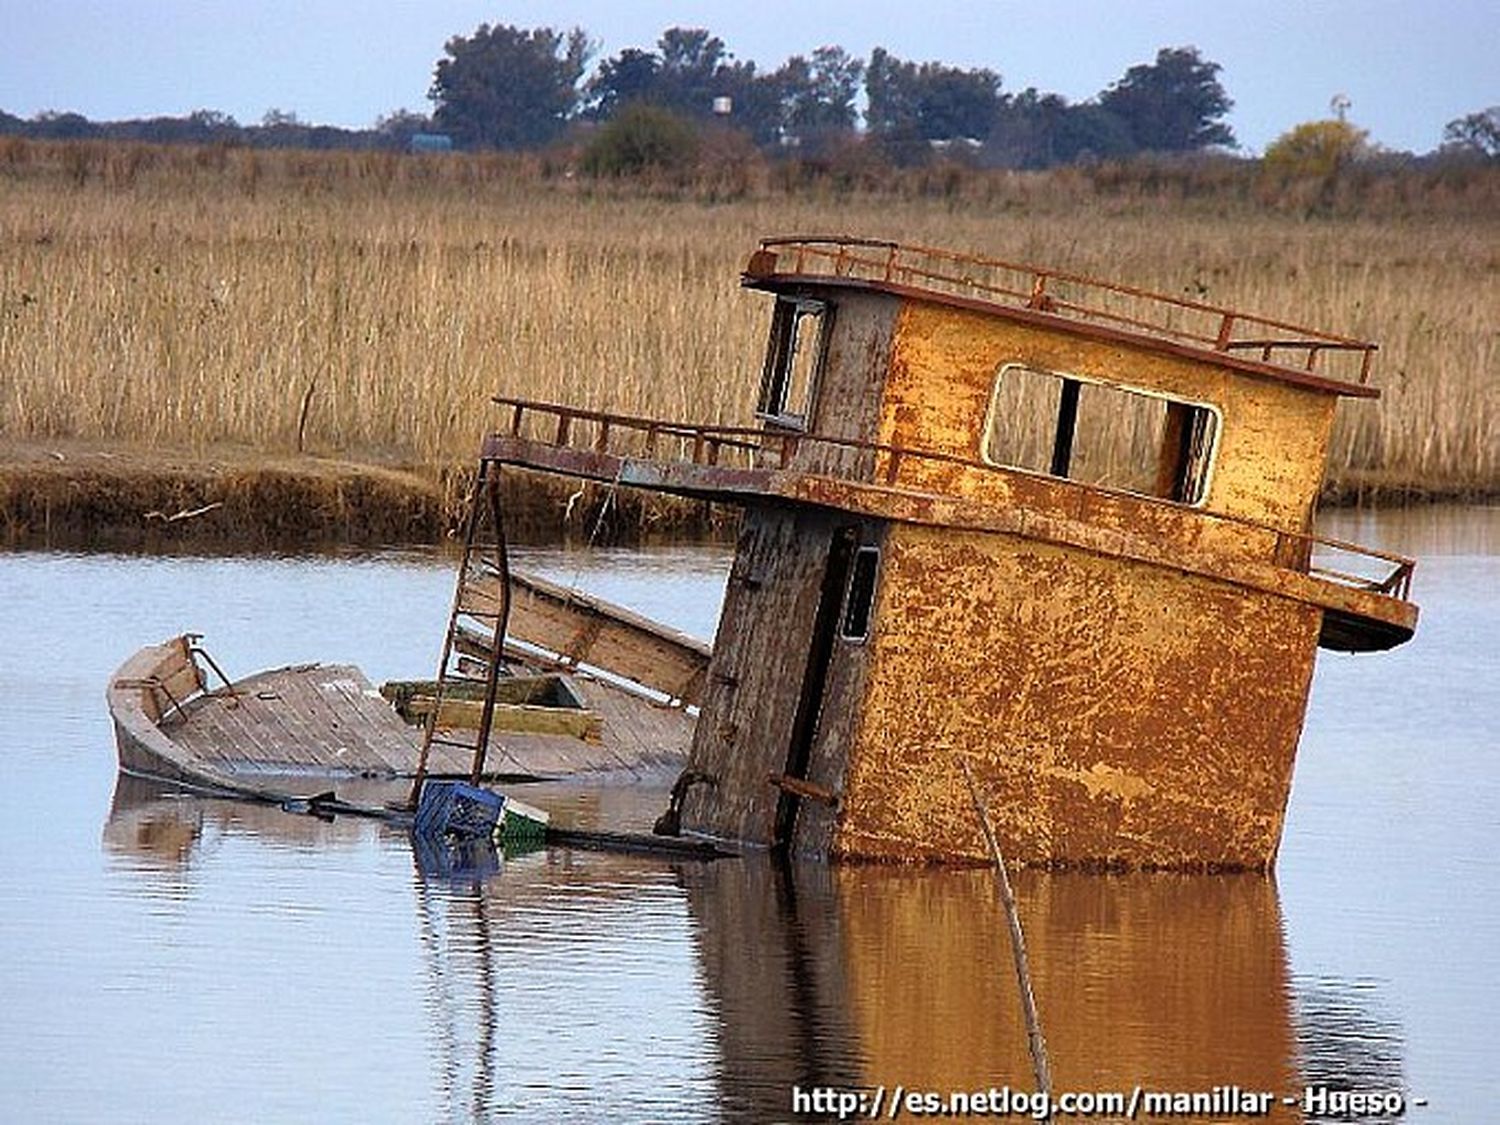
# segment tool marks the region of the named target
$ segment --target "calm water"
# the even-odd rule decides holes
[[[463,1121],[483,1119],[685,1121],[790,1119],[792,1087],[895,1085],[937,1091],[1031,1084],[1003,929],[987,873],[773,866],[753,860],[703,866],[557,850],[512,857],[482,882],[422,876],[406,838],[369,822],[323,822],[236,803],[176,798],[117,777],[102,690],[114,666],[139,645],[193,628],[231,674],[302,660],[355,661],[375,680],[430,672],[451,590],[449,563],[416,555],[304,560],[126,558],[0,554],[0,757],[8,770],[0,811],[0,1121]],[[1276,879],[1021,875],[1017,888],[1057,1090],[1206,1090],[1217,1084],[1288,1094],[1322,1081],[1427,1099],[1410,1121],[1495,1120],[1493,1031],[1500,1002],[1500,786],[1492,757],[1500,711],[1500,509],[1329,519],[1328,533],[1421,556],[1415,592],[1425,611],[1417,640],[1390,655],[1321,655]],[[531,566],[711,637],[728,558],[721,549],[582,556],[533,553]],[[556,789],[544,795],[561,810],[606,810],[632,794]]]

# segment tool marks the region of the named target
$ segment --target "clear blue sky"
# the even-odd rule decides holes
[[[1424,152],[1438,146],[1445,122],[1500,102],[1500,0],[1072,0],[1060,4],[1031,0],[744,0],[686,3],[667,0],[528,0],[490,4],[436,0],[0,0],[0,108],[26,118],[46,109],[77,111],[95,120],[183,114],[199,108],[217,109],[253,124],[272,106],[316,123],[358,127],[397,107],[427,111],[426,90],[447,37],[471,33],[481,22],[585,28],[606,56],[629,46],[649,47],[666,26],[704,26],[720,36],[735,56],[772,69],[788,56],[835,43],[862,57],[878,45],[903,58],[996,69],[1011,92],[1031,86],[1078,101],[1096,94],[1133,64],[1152,61],[1159,47],[1193,45],[1224,68],[1220,79],[1236,103],[1229,120],[1243,146],[1255,152],[1297,122],[1329,116],[1329,98],[1342,93],[1353,101],[1349,117],[1388,148]]]

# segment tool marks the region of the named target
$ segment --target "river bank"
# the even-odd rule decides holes
[[[12,548],[169,551],[175,548],[239,552],[281,551],[339,546],[440,545],[458,532],[472,475],[468,467],[424,467],[383,460],[268,453],[230,444],[189,452],[78,440],[0,441],[0,545]],[[520,541],[556,542],[593,537],[606,542],[630,542],[656,535],[710,536],[725,525],[725,515],[700,504],[623,490],[611,500],[601,520],[607,489],[517,472],[506,475],[504,499],[510,533]]]
[[[183,549],[250,553],[340,547],[439,546],[459,534],[472,472],[468,466],[416,466],[389,460],[269,453],[230,444],[190,452],[79,440],[0,440],[0,547],[75,550],[169,551]],[[723,534],[734,514],[703,504],[623,488],[607,501],[607,487],[516,471],[502,477],[509,532],[519,542],[556,543],[592,539],[601,543],[632,543],[659,537],[701,539]],[[1447,489],[1404,479],[1397,473],[1352,474],[1324,487],[1323,508],[1492,500],[1498,494],[1459,485]]]

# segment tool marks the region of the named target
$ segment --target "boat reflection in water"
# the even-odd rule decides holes
[[[550,850],[463,867],[414,855],[415,920],[421,950],[418,980],[430,1026],[420,1029],[442,1116],[479,1119],[496,1110],[545,1113],[608,1104],[629,1118],[762,1120],[791,1118],[793,1089],[902,1086],[909,1091],[1031,1090],[1032,1080],[1004,921],[989,871],[780,863],[759,856],[708,864]],[[1278,1100],[1313,1082],[1391,1091],[1402,1088],[1402,1029],[1381,1017],[1378,990],[1335,980],[1295,981],[1290,971],[1275,883],[1260,876],[1074,875],[1025,871],[1013,878],[1056,1091],[1208,1091],[1221,1086],[1276,1094],[1272,1120],[1303,1119]],[[400,846],[401,833],[366,822],[293,816],[274,808],[170,796],[154,785],[121,777],[105,835],[106,848],[156,874],[186,870],[214,833],[250,831],[294,848]],[[611,799],[579,793],[583,820]]]
[[[778,870],[770,864],[723,864],[683,872],[706,974],[721,1014],[724,1048],[720,1069],[726,1101],[759,1116],[786,1112],[793,1085],[884,1086],[936,1092],[1034,1088],[1003,917],[989,872],[845,866]],[[1056,1091],[1209,1090],[1218,1084],[1290,1094],[1300,1085],[1284,946],[1274,884],[1260,877],[1099,877],[1024,873],[1014,880]]]

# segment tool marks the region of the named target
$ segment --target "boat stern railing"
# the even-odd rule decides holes
[[[1415,560],[1407,557],[1326,537],[1309,535],[1305,537],[1311,550],[1305,573],[1350,588],[1373,592],[1405,601],[1409,600]]]

